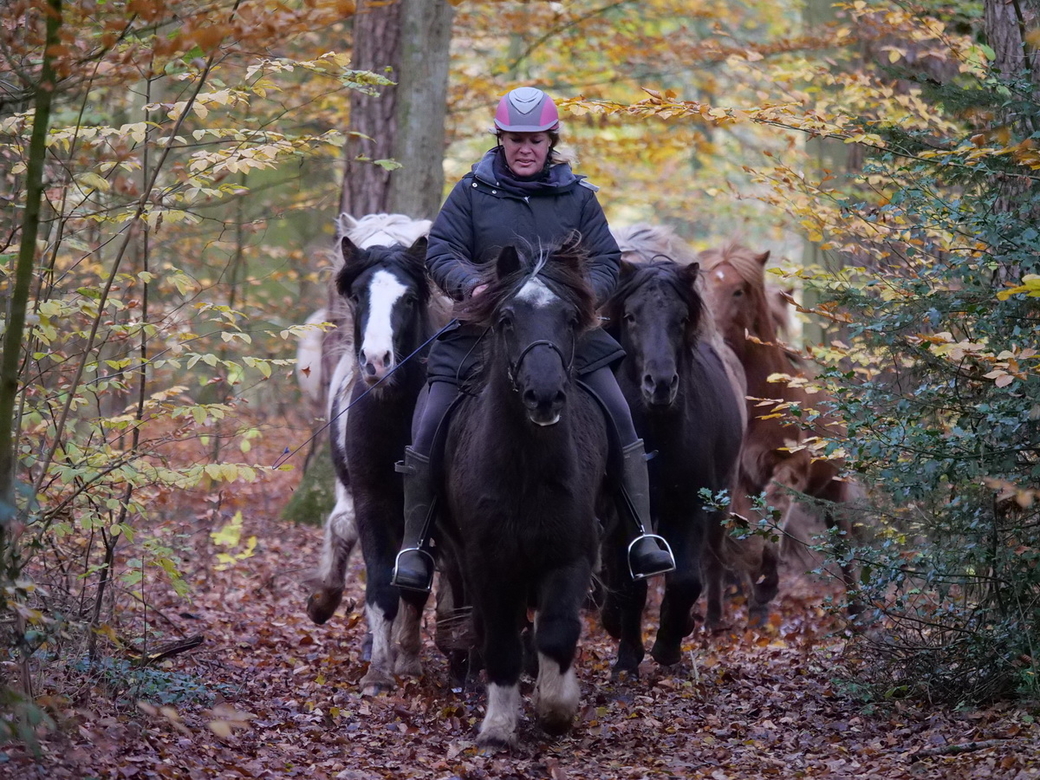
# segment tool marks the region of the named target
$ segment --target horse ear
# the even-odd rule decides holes
[[[348,231],[354,229],[359,223],[353,216],[345,212],[341,212],[337,221],[337,228],[340,235],[346,235]]]
[[[360,250],[346,235],[342,235],[340,242],[340,247],[345,266],[350,266],[357,260]]]
[[[638,266],[630,261],[621,260],[619,268],[619,282],[628,278],[638,270]]]
[[[692,287],[694,286],[699,275],[700,271],[700,263],[695,261],[681,267],[681,272],[687,283]]]
[[[757,256],[756,259],[764,268],[768,261],[770,257],[770,250],[766,250],[766,251]]]
[[[416,256],[424,260],[426,255],[428,244],[428,237],[424,235],[417,238],[409,248],[408,253],[414,257]]]
[[[519,271],[521,267],[521,263],[519,255],[515,247],[511,245],[505,247],[501,250],[496,262],[496,273],[499,280]]]

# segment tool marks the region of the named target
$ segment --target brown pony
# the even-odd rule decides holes
[[[770,252],[756,253],[734,241],[722,247],[705,250],[699,256],[718,328],[743,365],[748,388],[749,419],[741,459],[735,510],[751,512],[751,497],[764,492],[766,505],[780,512],[783,532],[781,551],[785,557],[799,555],[797,534],[790,530],[795,517],[804,516],[807,507],[793,500],[791,490],[838,505],[850,502],[863,495],[857,484],[840,476],[841,460],[814,456],[811,445],[820,438],[843,436],[845,428],[825,411],[829,397],[824,393],[807,391],[806,370],[797,357],[780,342],[778,328],[786,320],[783,298],[765,283],[764,271]],[[837,529],[836,548],[846,589],[852,591],[854,584],[853,566],[843,560],[845,547],[852,538],[853,528],[846,512],[828,509],[823,518],[829,529]],[[786,412],[790,408],[807,412],[811,407],[818,415],[808,431]],[[851,615],[861,610],[853,599],[848,606]]]

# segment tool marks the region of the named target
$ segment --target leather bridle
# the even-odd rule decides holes
[[[574,349],[572,344],[572,351],[570,359],[566,358],[564,354],[558,345],[550,340],[540,339],[532,342],[523,349],[515,361],[510,361],[508,366],[507,373],[511,386],[514,392],[519,392],[519,388],[517,382],[517,375],[524,359],[531,351],[537,347],[547,347],[553,350],[560,358],[565,371],[569,375],[573,364],[574,354]]]

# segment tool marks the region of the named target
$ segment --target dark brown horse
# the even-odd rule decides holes
[[[780,513],[784,532],[781,551],[789,557],[795,536],[789,532],[793,518],[806,511],[806,507],[793,499],[792,491],[837,505],[857,500],[863,493],[855,482],[841,476],[842,460],[814,455],[814,445],[826,438],[840,437],[845,430],[827,411],[829,397],[821,391],[809,392],[807,371],[780,342],[775,292],[766,286],[764,271],[770,252],[756,253],[734,241],[722,247],[702,251],[698,258],[704,270],[715,316],[723,336],[739,358],[747,376],[749,421],[741,458],[740,481],[736,496],[750,514],[751,508],[745,497],[764,493],[765,503]],[[854,530],[847,514],[836,507],[823,513],[827,527],[835,530],[836,547],[846,588],[851,592],[854,586],[854,572],[843,556]],[[815,419],[808,429],[787,411],[793,408],[800,411],[802,420]],[[859,611],[854,599],[849,606],[850,613]]]
[[[573,244],[539,257],[533,267],[508,246],[495,262],[489,289],[456,311],[461,320],[488,327],[483,362],[486,382],[476,394],[465,397],[451,416],[445,450],[445,510],[438,527],[444,575],[439,586],[462,581],[463,595],[454,594],[456,608],[470,603],[488,681],[488,705],[476,742],[484,750],[514,745],[521,702],[519,684],[523,654],[521,634],[529,607],[535,610],[534,646],[538,656],[538,675],[534,692],[536,715],[543,728],[555,734],[569,729],[580,702],[573,662],[581,628],[580,609],[587,594],[598,549],[597,509],[603,510],[607,448],[605,419],[592,398],[576,387],[573,362],[581,332],[595,324],[594,295],[585,278],[583,258]]]
[[[721,587],[722,566],[735,544],[724,536],[725,512],[705,499],[731,490],[735,480],[745,420],[741,370],[719,335],[704,299],[697,262],[670,230],[659,226],[637,225],[613,231],[624,254],[619,287],[605,308],[610,332],[621,342],[627,354],[617,373],[619,384],[631,406],[636,429],[654,456],[649,463],[652,509],[658,531],[669,543],[676,558],[676,570],[666,576],[659,628],[651,654],[662,665],[680,661],[681,640],[694,629],[692,610],[706,580],[708,584],[708,624],[719,625],[722,616]],[[602,613],[606,629],[621,641],[615,672],[636,673],[643,654],[641,616],[646,597],[646,582],[632,582],[625,574],[619,539],[608,539],[604,559],[607,594]]]

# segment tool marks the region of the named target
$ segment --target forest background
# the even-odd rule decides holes
[[[1036,696],[1040,624],[1040,435],[1038,197],[1037,3],[735,2],[469,2],[429,4],[451,23],[446,99],[411,104],[411,126],[439,143],[444,160],[383,152],[381,134],[358,135],[362,113],[405,76],[378,62],[359,66],[363,26],[397,3],[41,0],[6,3],[0,27],[0,248],[5,306],[0,398],[0,734],[30,739],[49,715],[36,699],[59,677],[125,653],[144,658],[166,637],[147,628],[149,592],[191,593],[180,566],[187,549],[165,530],[185,493],[211,509],[213,551],[222,567],[247,563],[257,542],[234,494],[303,467],[315,416],[295,384],[293,356],[307,316],[326,305],[335,216],[391,209],[432,218],[445,184],[392,184],[417,174],[454,183],[492,142],[488,129],[493,104],[510,87],[536,83],[560,99],[566,144],[615,225],[648,220],[672,226],[697,249],[731,239],[772,251],[777,283],[794,290],[809,349],[847,424],[848,438],[813,445],[839,455],[871,490],[871,544],[855,550],[874,627],[854,638],[858,684],[878,695],[967,703]],[[398,23],[418,62],[433,61],[448,41]],[[349,187],[367,177],[386,199],[370,204]],[[268,495],[267,511],[278,512],[287,495]],[[810,421],[820,410],[789,410]]]

